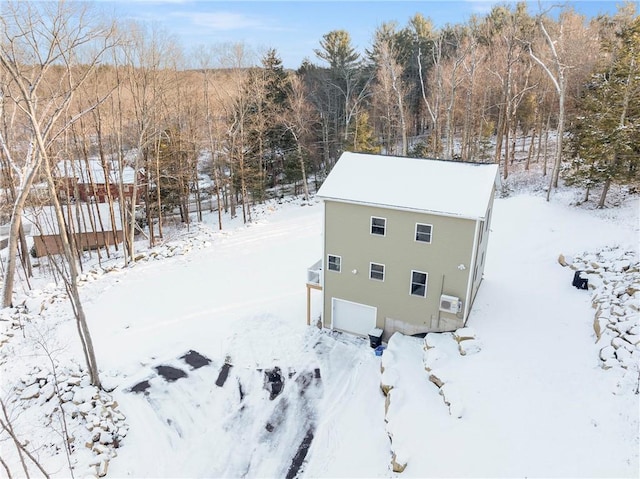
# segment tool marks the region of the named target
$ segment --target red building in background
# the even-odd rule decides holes
[[[122,167],[122,175],[116,163],[108,161],[104,163],[97,159],[90,159],[85,161],[67,160],[58,162],[54,171],[59,187],[59,194],[71,199],[85,202],[106,203],[110,194],[114,201],[119,199],[119,185],[122,184],[124,198],[130,200],[133,196],[133,189],[136,179],[136,175],[134,169],[128,166]],[[137,176],[138,186],[137,203],[141,203],[144,193],[144,180],[141,174]]]

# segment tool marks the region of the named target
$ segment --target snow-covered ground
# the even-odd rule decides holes
[[[366,340],[306,326],[305,269],[321,257],[321,203],[305,205],[295,200],[261,206],[252,225],[227,222],[225,231],[217,232],[215,215],[126,269],[118,259],[86,271],[81,290],[104,383],[111,393],[93,391],[75,363],[83,364],[77,334],[63,293],[50,285],[28,294],[24,307],[2,311],[0,346],[1,393],[17,435],[22,438],[53,477],[69,477],[60,437],[61,426],[58,399],[64,397],[67,426],[74,438],[72,460],[77,478],[103,471],[112,477],[639,477],[639,401],[637,376],[639,345],[630,343],[628,360],[603,369],[602,343],[595,340],[593,299],[606,289],[580,291],[572,286],[573,270],[558,263],[559,253],[576,261],[614,246],[633,255],[627,271],[638,267],[638,198],[628,199],[621,208],[593,211],[571,207],[573,192],[555,193],[551,204],[531,193],[496,200],[484,279],[469,319],[466,343],[450,334],[427,335],[426,340],[395,335],[382,357],[375,356]],[[17,478],[23,475],[12,443],[4,435],[0,437],[0,455]],[[625,312],[629,342],[638,323],[638,292],[631,292]],[[402,473],[392,471],[392,457],[406,467]],[[314,317],[319,313],[319,294],[314,294]]]

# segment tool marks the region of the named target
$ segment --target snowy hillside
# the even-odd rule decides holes
[[[53,478],[70,476],[61,436],[65,427],[73,438],[71,457],[75,477],[243,477],[638,477],[639,420],[638,367],[640,360],[640,275],[638,259],[638,198],[628,199],[620,208],[588,212],[568,205],[572,193],[557,194],[551,204],[532,194],[496,199],[484,280],[465,331],[414,338],[394,335],[382,357],[376,356],[366,340],[305,325],[305,269],[321,257],[322,205],[316,200],[309,206],[294,200],[264,205],[249,227],[227,222],[228,230],[217,232],[215,216],[145,255],[133,266],[125,269],[120,260],[85,270],[81,291],[107,393],[93,390],[87,383],[75,326],[63,291],[47,284],[19,297],[25,305],[0,312],[0,392],[16,434]],[[0,438],[0,456],[15,477],[24,476],[14,445],[5,433]],[[580,291],[572,286],[574,268],[587,270],[592,289]],[[314,296],[313,315],[319,315],[319,294]],[[40,474],[26,457],[33,478]],[[558,264],[562,253],[568,266]]]

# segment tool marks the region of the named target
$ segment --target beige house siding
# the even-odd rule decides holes
[[[472,256],[474,239],[476,231],[476,221],[467,219],[333,201],[327,199],[324,203],[325,207],[324,221],[324,310],[323,319],[325,327],[332,327],[332,297],[377,307],[376,326],[385,329],[385,337],[398,330],[412,334],[420,332],[453,330],[465,324],[463,314],[456,315],[439,312],[440,294],[446,294],[459,297],[463,302],[463,311],[467,311],[465,294],[469,285],[469,275],[473,273]],[[411,270],[421,271],[428,274],[426,298],[410,295]],[[416,223],[433,225],[431,244],[415,241]],[[386,236],[370,235],[371,216],[386,218]],[[369,279],[370,262],[385,264],[384,281]],[[328,270],[328,255],[341,256],[341,273]]]

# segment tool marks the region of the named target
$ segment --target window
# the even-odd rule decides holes
[[[371,235],[378,235],[385,236],[386,228],[386,219],[377,217],[371,217]]]
[[[427,224],[423,224],[417,223],[416,226],[415,241],[429,243],[431,243],[432,233],[432,225]]]
[[[412,270],[411,275],[411,283],[410,294],[415,296],[426,297],[427,287],[427,283],[428,273]]]
[[[328,270],[338,272],[342,271],[341,270],[341,257],[339,256],[332,255],[328,255]]]
[[[384,281],[384,271],[385,267],[383,264],[371,263],[370,264],[370,273],[369,275],[370,279],[375,280]]]

